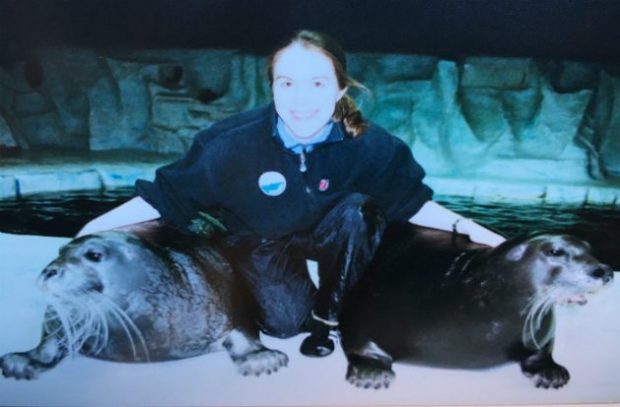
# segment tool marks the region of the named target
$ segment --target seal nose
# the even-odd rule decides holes
[[[613,280],[613,270],[610,266],[603,264],[597,268],[590,272],[590,274],[593,278],[598,279],[602,279],[604,284],[606,284]]]
[[[44,281],[62,274],[61,270],[55,267],[48,267],[42,271],[42,277]]]

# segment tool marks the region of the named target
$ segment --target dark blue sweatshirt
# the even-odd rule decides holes
[[[373,124],[355,139],[346,135],[341,123],[335,123],[326,141],[314,147],[311,152],[297,154],[285,148],[276,132],[275,108],[271,105],[234,115],[197,134],[188,153],[178,161],[158,169],[154,183],[139,179],[136,183],[137,193],[161,213],[163,218],[186,230],[201,210],[219,219],[231,233],[249,233],[268,238],[274,238],[307,229],[317,222],[339,201],[349,194],[356,192],[371,196],[383,208],[389,221],[410,219],[432,195],[432,190],[422,182],[424,170],[414,159],[407,145],[381,128]]]

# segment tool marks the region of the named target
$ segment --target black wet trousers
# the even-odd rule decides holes
[[[310,230],[285,236],[274,240],[232,236],[227,239],[228,257],[236,271],[244,277],[252,294],[260,307],[259,323],[263,331],[270,335],[283,338],[293,336],[303,331],[307,331],[312,320],[311,311],[317,318],[336,323],[342,304],[343,296],[352,288],[368,265],[379,243],[386,224],[382,209],[363,194],[351,194],[337,204]],[[308,274],[306,259],[316,260],[318,264],[319,288],[315,288]]]

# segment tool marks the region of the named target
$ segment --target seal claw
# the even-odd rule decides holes
[[[37,378],[40,371],[45,370],[44,368],[38,367],[33,363],[26,353],[11,353],[3,356],[0,360],[0,370],[2,371],[2,375],[7,378],[14,378],[18,380],[24,379],[27,380],[31,380]]]
[[[549,389],[550,388],[558,389],[562,387],[569,381],[570,377],[568,370],[562,366],[558,365],[549,367],[535,374],[533,377],[536,387],[541,388]]]
[[[540,360],[534,359],[534,363],[522,365],[522,369],[525,376],[531,378],[537,388],[542,388],[547,389],[551,388],[558,389],[567,384],[570,379],[570,373],[565,367],[558,364],[551,360],[546,359]]]
[[[288,363],[288,359],[287,355],[280,351],[264,348],[236,358],[234,361],[237,365],[239,371],[242,375],[246,376],[250,375],[259,376],[263,373],[269,375],[273,372],[277,372],[280,367],[285,367]]]
[[[355,363],[350,363],[347,371],[346,380],[357,387],[362,387],[366,389],[371,388],[377,389],[388,388],[395,378],[395,373],[389,368],[378,366],[371,362],[367,364],[362,362],[357,362]]]

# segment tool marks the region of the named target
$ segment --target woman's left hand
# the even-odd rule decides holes
[[[486,245],[494,247],[500,244],[506,240],[506,238],[480,225],[469,219],[464,218],[457,223],[456,232],[468,235],[472,242]]]

